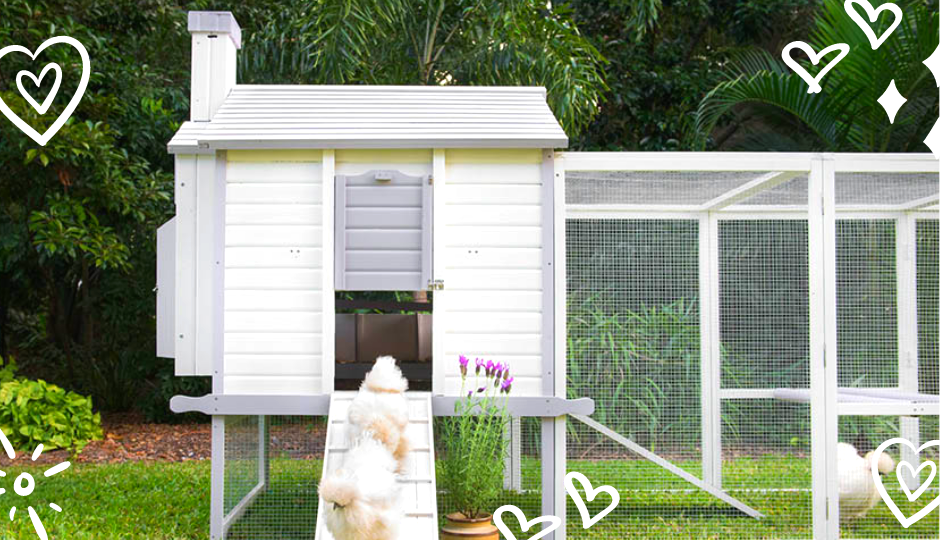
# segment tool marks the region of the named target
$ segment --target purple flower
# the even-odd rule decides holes
[[[486,364],[486,376],[488,377],[492,375],[494,371],[495,367],[495,365],[493,361],[492,360],[488,360]]]
[[[503,363],[498,361],[495,365],[495,375],[497,379],[501,378],[502,374],[503,371],[505,367]]]
[[[503,372],[504,379],[509,379],[510,377],[509,367],[507,363],[505,366],[504,373]]]
[[[511,389],[514,379],[515,378],[511,377],[502,382],[500,389],[501,392],[506,393],[508,394],[511,390]]]
[[[484,367],[484,363],[482,359],[478,358],[475,359],[475,363],[476,369],[475,374],[478,375],[483,367]]]
[[[485,386],[480,386],[482,387],[478,388],[476,392],[479,393],[485,392],[486,388]]]
[[[469,359],[463,355],[459,356],[460,371],[463,378],[466,378],[467,374],[467,367],[469,363]]]

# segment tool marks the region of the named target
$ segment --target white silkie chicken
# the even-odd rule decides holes
[[[354,444],[364,431],[370,431],[373,437],[388,448],[398,462],[399,472],[405,472],[410,445],[407,435],[407,428],[409,419],[407,399],[404,394],[408,387],[408,382],[403,376],[393,357],[383,356],[376,359],[374,366],[366,376],[356,396],[350,405],[348,412],[347,438],[350,445]]]
[[[359,438],[356,445],[349,451],[340,469],[328,473],[319,484],[319,494],[324,502],[326,526],[335,540],[398,540],[404,512],[400,505],[401,496],[396,471],[398,464],[390,450],[367,430]]]
[[[879,474],[883,475],[891,473],[895,467],[895,461],[886,453],[882,453],[876,464],[874,458],[874,452],[870,452],[863,458],[852,444],[839,442],[837,449],[837,453],[839,480],[839,508],[841,521],[846,521],[863,517],[870,509],[874,507],[880,496],[877,490],[872,474],[872,467],[876,466]]]

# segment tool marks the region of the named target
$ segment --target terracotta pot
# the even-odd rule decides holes
[[[478,518],[468,519],[461,513],[451,513],[446,516],[447,525],[441,529],[441,533],[440,540],[500,540],[499,531],[492,523],[492,516],[488,514]]]

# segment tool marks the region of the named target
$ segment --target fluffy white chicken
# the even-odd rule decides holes
[[[358,393],[349,407],[347,435],[350,445],[354,444],[364,431],[370,431],[375,439],[384,444],[393,454],[399,465],[399,472],[405,472],[410,444],[407,436],[408,414],[408,404],[404,393],[408,387],[408,383],[397,366],[394,358],[389,355],[377,358],[374,366],[366,376]]]
[[[852,444],[839,442],[837,449],[837,453],[839,480],[839,500],[840,520],[846,521],[863,517],[876,503],[879,498],[879,494],[872,476],[872,467],[877,467],[878,473],[883,475],[891,473],[895,467],[895,461],[886,453],[882,453],[876,464],[874,458],[874,452],[870,452],[863,458]]]
[[[341,468],[326,475],[319,485],[319,494],[325,503],[326,525],[335,540],[394,540],[398,539],[403,513],[400,504],[400,491],[396,472],[397,462],[386,446],[372,437],[371,432],[366,431],[360,437],[356,445],[349,451]]]

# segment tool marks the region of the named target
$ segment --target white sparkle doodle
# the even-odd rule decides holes
[[[35,488],[35,481],[32,475],[24,472],[17,477],[14,483],[13,490],[16,495],[23,497],[31,495]],[[30,520],[40,540],[48,540],[47,532],[36,510],[31,506],[27,506],[27,512]],[[0,428],[0,444],[10,460],[14,460],[16,456],[11,444],[4,432]],[[69,468],[70,462],[64,461],[48,469],[42,474],[46,477],[51,477]],[[31,455],[31,460],[36,461],[43,451],[43,445],[39,444]],[[13,522],[17,510],[16,506],[10,506],[9,517]],[[62,508],[53,503],[49,503],[50,508],[57,512],[61,512]],[[0,477],[5,477],[6,473],[0,469]],[[7,490],[0,488],[0,495],[5,494]]]

